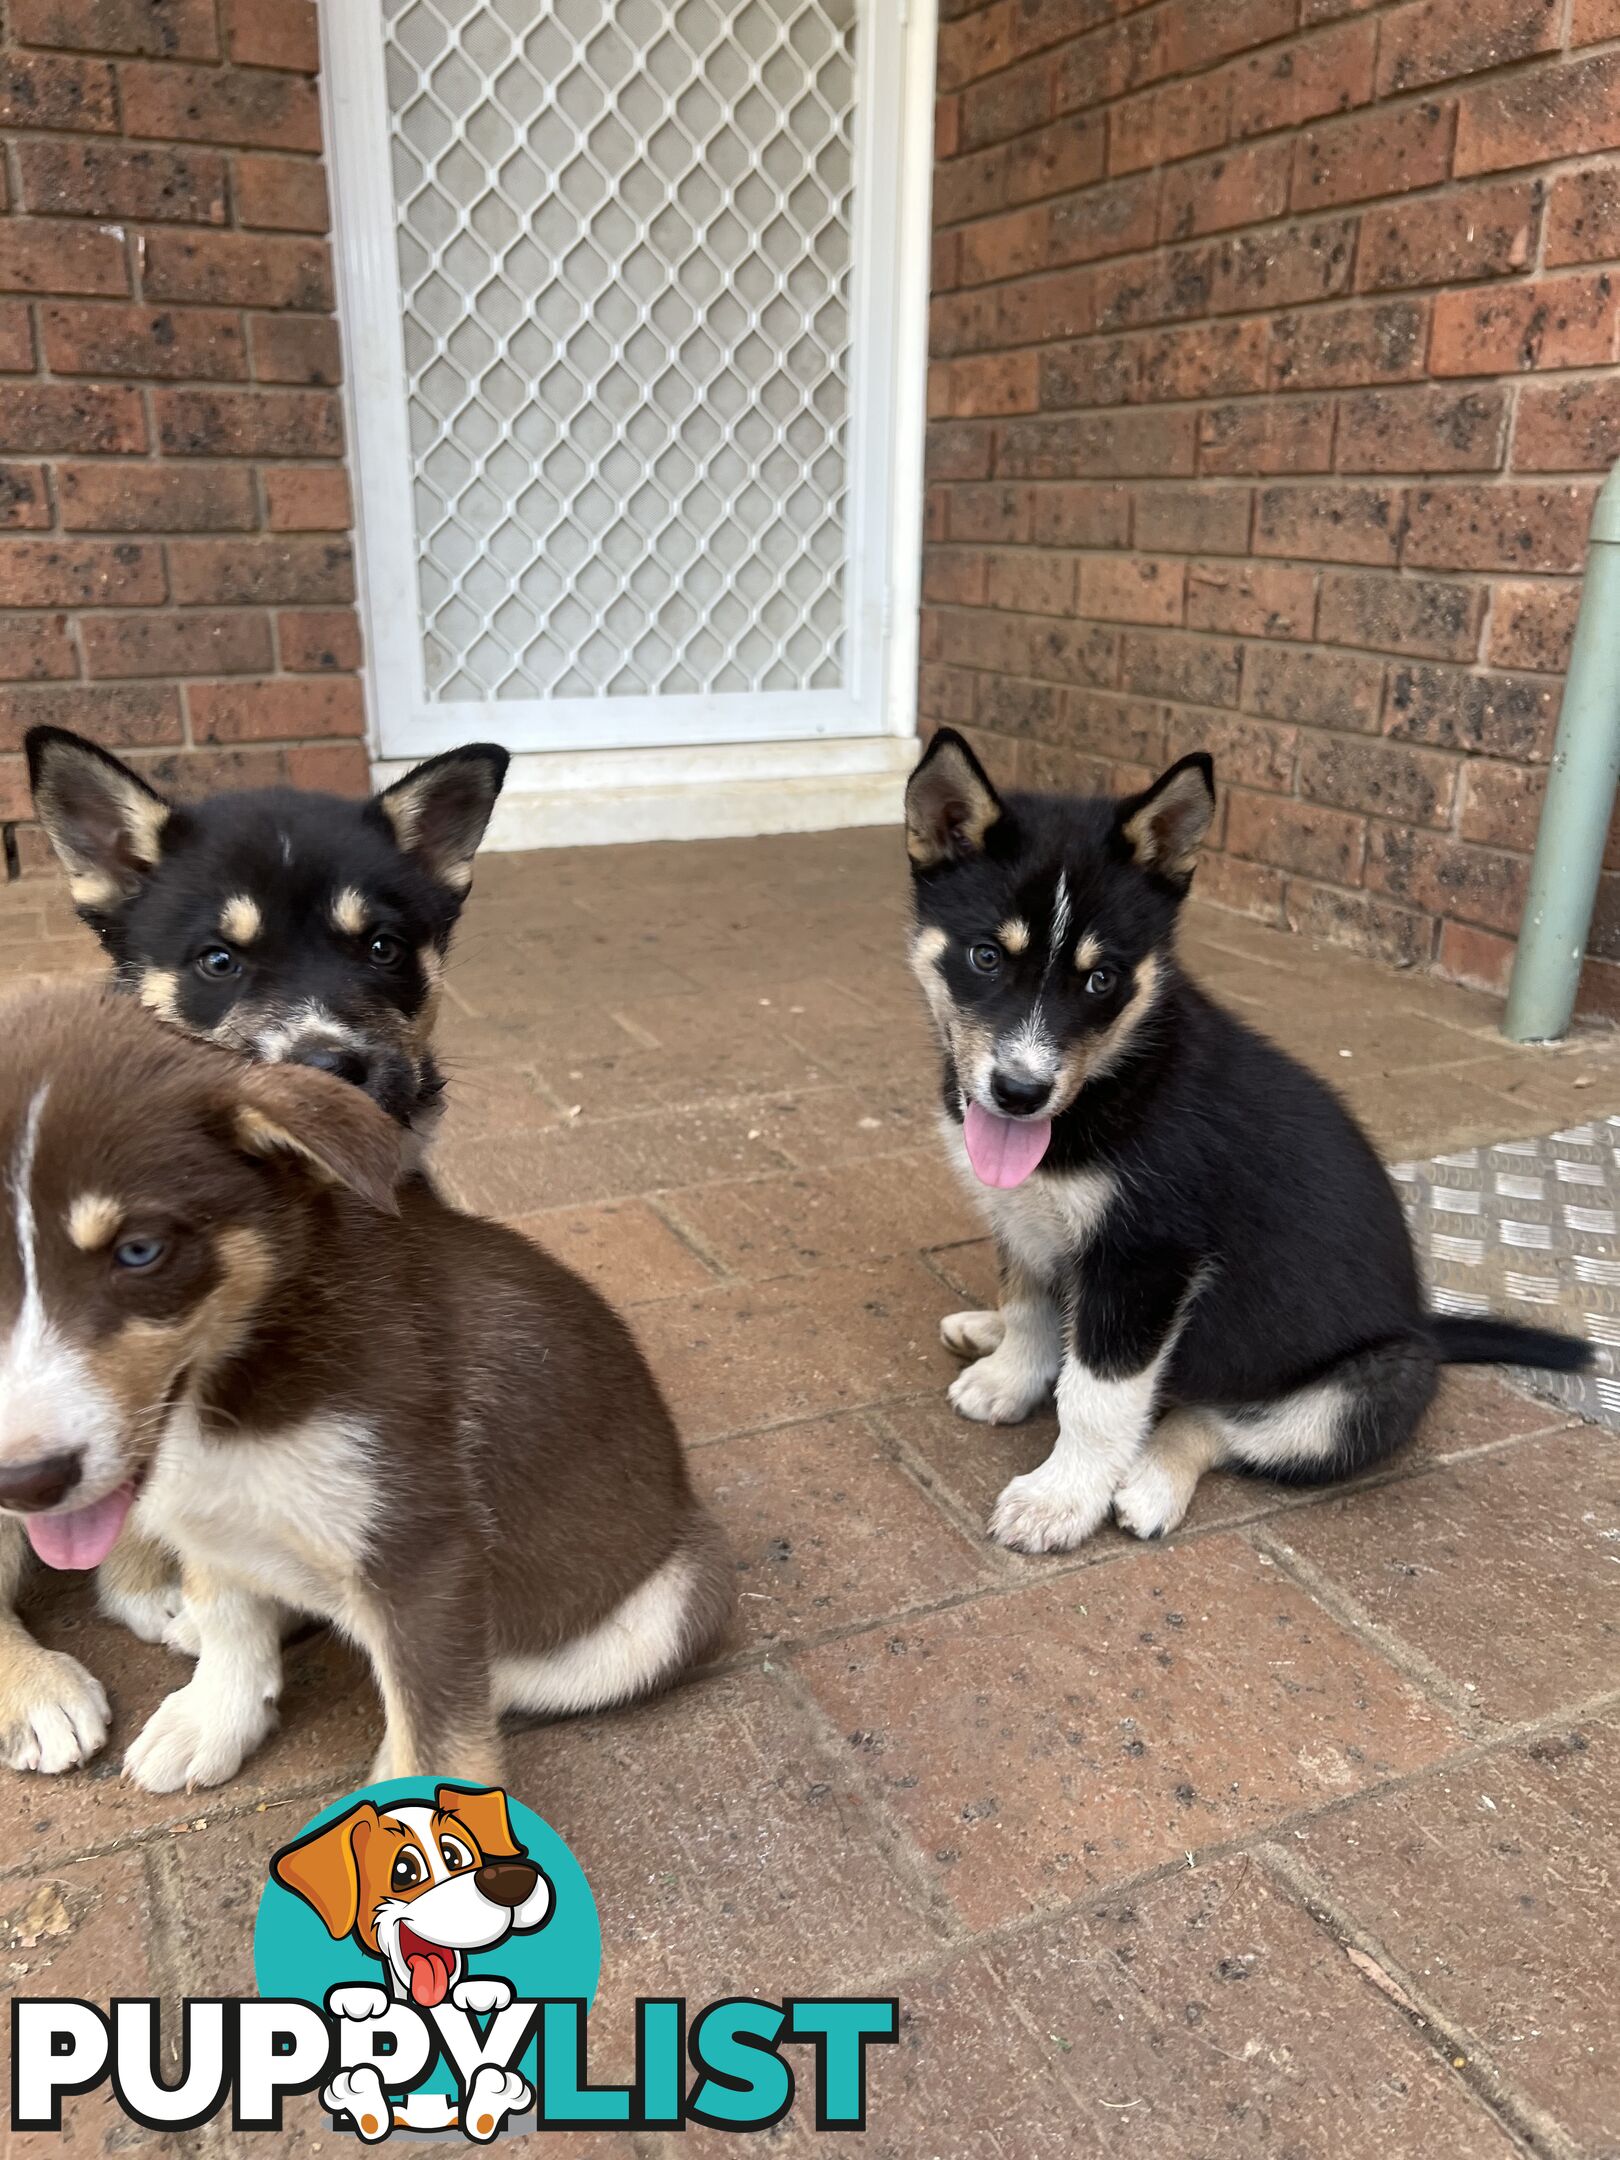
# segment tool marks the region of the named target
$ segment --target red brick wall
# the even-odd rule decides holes
[[[80,728],[180,791],[281,777],[348,788],[366,779],[357,633],[318,105],[315,11],[309,0],[0,0],[0,535],[0,830],[11,875],[45,867],[44,838],[32,824],[19,740],[35,720]]]
[[[1191,746],[1210,747],[1226,787],[1204,890],[1258,916],[1491,986],[1506,981],[1567,651],[1595,481],[1620,452],[1620,307],[1620,3],[1604,0],[945,0],[940,40],[922,713],[983,736],[997,765],[1035,784],[1123,785]],[[1620,874],[1600,900],[1587,1002],[1620,1011]]]

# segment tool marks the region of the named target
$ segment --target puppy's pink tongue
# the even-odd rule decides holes
[[[419,2007],[430,2008],[437,2006],[447,1994],[453,1962],[445,1951],[436,1946],[407,1954],[412,1999]]]
[[[32,1515],[26,1518],[27,1535],[39,1559],[52,1569],[84,1571],[98,1567],[111,1549],[123,1525],[134,1496],[134,1486],[128,1482],[100,1500],[75,1511],[51,1515]]]
[[[964,1119],[964,1137],[970,1163],[981,1182],[993,1188],[1010,1189],[1019,1185],[1037,1168],[1046,1151],[1051,1137],[1050,1119],[1015,1121],[998,1117],[970,1101]]]

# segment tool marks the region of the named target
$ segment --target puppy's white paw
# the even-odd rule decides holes
[[[1000,1311],[964,1311],[944,1317],[939,1325],[943,1346],[960,1358],[986,1358],[1001,1346],[1005,1333],[1005,1321]]]
[[[128,1749],[124,1761],[124,1773],[145,1790],[160,1793],[217,1785],[228,1781],[274,1726],[274,1704],[237,1696],[228,1699],[195,1679],[166,1698]]]
[[[365,2142],[377,2142],[387,2137],[393,2128],[393,2113],[376,2066],[364,2064],[353,2069],[340,2071],[321,2092],[322,2105],[332,2114],[346,2114],[351,2118],[359,2135]],[[338,1990],[333,1993],[363,1992]]]
[[[1116,1519],[1124,1530],[1142,1540],[1164,1537],[1183,1520],[1196,1489],[1197,1477],[1180,1476],[1150,1452],[1143,1456],[1114,1495],[1113,1507]]]
[[[200,1633],[194,1616],[182,1598],[163,1630],[161,1640],[164,1646],[179,1655],[195,1660],[200,1654]]]
[[[99,1681],[72,1657],[31,1644],[16,1654],[14,1668],[0,1679],[0,1759],[15,1770],[57,1774],[92,1760],[105,1742],[109,1720],[108,1700]]]
[[[170,1630],[184,1609],[184,1597],[177,1575],[173,1580],[158,1586],[128,1587],[116,1581],[101,1580],[98,1585],[98,1604],[104,1614],[124,1626],[141,1640],[153,1643],[169,1643]]]
[[[504,1978],[493,1977],[468,1977],[457,1983],[451,1991],[451,2001],[459,2009],[477,2015],[492,2014],[506,2008],[513,2000],[513,1988]]]
[[[467,2093],[462,2122],[463,2134],[479,2143],[494,2138],[509,2114],[522,2112],[531,2104],[532,2094],[528,2083],[520,2076],[487,2063],[476,2072]]]
[[[1052,1473],[1046,1464],[1009,1482],[999,1497],[990,1522],[990,1535],[1005,1547],[1031,1554],[1068,1551],[1080,1545],[1099,1528],[1108,1511],[1108,1496]]]
[[[1052,1381],[1021,1358],[1008,1357],[1005,1344],[1002,1349],[977,1361],[957,1377],[948,1390],[948,1399],[959,1414],[975,1421],[996,1424],[1021,1423],[1048,1393]]]
[[[389,2006],[389,1998],[384,1988],[364,1983],[336,1986],[327,1993],[326,2007],[331,2014],[339,2018],[362,2022],[385,2015]]]

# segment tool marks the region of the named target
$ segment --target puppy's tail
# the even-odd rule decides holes
[[[1430,1315],[1427,1329],[1439,1360],[1446,1364],[1508,1364],[1559,1372],[1578,1372],[1588,1369],[1593,1359],[1590,1345],[1560,1333],[1486,1316]]]

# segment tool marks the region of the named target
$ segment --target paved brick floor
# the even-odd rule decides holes
[[[870,833],[488,860],[452,972],[445,1038],[455,1086],[438,1172],[458,1200],[515,1219],[629,1307],[737,1548],[736,1634],[713,1668],[658,1704],[514,1736],[509,1781],[573,1841],[601,1902],[607,1961],[594,2045],[601,2071],[625,2067],[635,1993],[892,1989],[903,2001],[902,2046],[874,2057],[871,2131],[849,2144],[889,2160],[1042,2160],[1056,2155],[1560,2156],[1620,2153],[1620,1993],[1612,1946],[1620,1787],[1620,1462],[1611,1437],[1486,1375],[1455,1381],[1411,1456],[1380,1481],[1312,1499],[1217,1476],[1173,1544],[1143,1549],[1111,1532],[1065,1561],[1026,1561],[987,1546],[981,1524],[999,1484],[1046,1453],[1051,1420],[991,1433],[949,1414],[938,1316],[991,1295],[992,1258],[931,1140],[932,1064],[900,952],[904,875],[895,835]],[[118,1781],[118,1752],[177,1674],[166,1655],[111,1633],[53,1583],[35,1605],[39,1627],[106,1677],[119,1712],[113,1748],[86,1776],[6,1785],[0,1858],[0,1960],[10,1986],[77,1994],[204,1993],[249,1985],[248,1935],[268,1853],[318,1802],[361,1776],[379,1726],[352,1659],[320,1638],[292,1651],[282,1730],[235,1786],[180,1802],[142,1797]],[[1394,1160],[1620,1111],[1620,1043],[1594,1038],[1553,1054],[1504,1049],[1488,1001],[1203,911],[1185,941],[1195,971],[1339,1083]],[[0,894],[0,965],[17,972],[94,960],[51,886]],[[61,2152],[170,2149],[89,2100],[71,2104]],[[545,2150],[625,2160],[630,2142],[549,2138]],[[335,2149],[307,2109],[281,2149]],[[796,2155],[812,2138],[791,2119],[761,2149]]]

